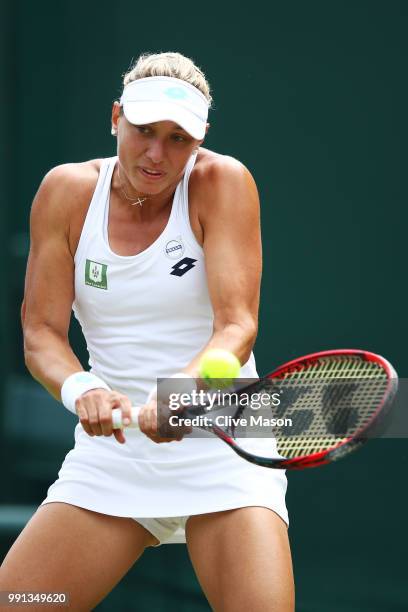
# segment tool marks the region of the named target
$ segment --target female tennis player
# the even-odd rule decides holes
[[[256,337],[261,267],[259,204],[256,186],[250,172],[237,160],[202,148],[211,98],[207,79],[191,60],[175,52],[141,56],[125,76],[122,98],[112,105],[112,132],[117,138],[117,156],[55,167],[43,180],[31,209],[31,239],[23,314],[26,362],[31,374],[78,417],[74,449],[69,452],[48,495],[9,552],[0,570],[0,591],[68,592],[71,610],[92,610],[112,589],[147,548],[168,542],[186,542],[197,577],[212,608],[221,611],[294,611],[293,573],[287,533],[286,478],[282,471],[258,467],[240,459],[218,439],[185,439],[171,442],[157,434],[155,388],[157,377],[197,376],[200,357],[209,348],[223,348],[235,353],[242,365],[241,378],[257,377],[252,348]],[[72,307],[82,327],[89,353],[90,372],[84,372],[67,339]],[[125,423],[132,405],[143,405],[139,421],[141,431],[112,429],[112,409],[120,408]],[[240,128],[245,138],[246,122]]]

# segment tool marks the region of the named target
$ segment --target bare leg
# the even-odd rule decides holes
[[[60,609],[69,609],[78,612],[89,612],[110,592],[140,556],[146,547],[157,543],[157,539],[133,519],[113,517],[90,511],[68,504],[54,502],[40,507],[19,536],[0,567],[0,591],[18,591],[67,593],[69,597],[69,607]],[[29,605],[30,612],[37,610],[44,612],[44,606]],[[48,605],[46,609],[57,609],[57,606]],[[0,605],[0,610],[10,610]]]
[[[273,511],[260,507],[249,507],[234,510],[190,517],[187,523],[186,530],[189,553],[199,581],[213,609],[218,612],[294,612],[294,589],[291,557],[286,525]]]

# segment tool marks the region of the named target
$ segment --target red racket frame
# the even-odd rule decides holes
[[[224,441],[243,458],[258,465],[279,469],[302,469],[314,467],[330,463],[341,458],[360,447],[367,441],[367,434],[377,427],[379,422],[383,423],[398,387],[398,377],[392,365],[382,357],[369,351],[354,349],[337,349],[323,351],[309,354],[303,357],[292,360],[279,367],[264,378],[277,379],[284,374],[294,370],[300,370],[306,367],[312,362],[316,362],[319,358],[340,355],[351,355],[360,356],[365,360],[380,364],[384,369],[388,377],[388,384],[382,399],[369,422],[362,427],[354,434],[331,449],[312,454],[308,456],[288,459],[270,459],[250,454],[239,447],[233,438],[217,426],[212,427],[213,432]],[[381,419],[378,418],[381,413]],[[360,437],[364,434],[364,438]]]

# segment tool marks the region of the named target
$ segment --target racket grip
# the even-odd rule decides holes
[[[124,427],[122,423],[122,410],[117,408],[112,410],[112,417],[113,429],[121,429]],[[128,428],[139,428],[138,420],[138,416],[140,411],[140,407],[132,407],[131,412],[131,423],[125,427]]]

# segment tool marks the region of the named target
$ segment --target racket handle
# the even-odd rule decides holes
[[[122,419],[122,410],[117,408],[112,410],[112,417],[113,429],[119,429],[123,428]],[[138,416],[140,411],[140,407],[132,407],[131,412],[131,423],[125,427],[128,428],[139,428],[138,420]]]

